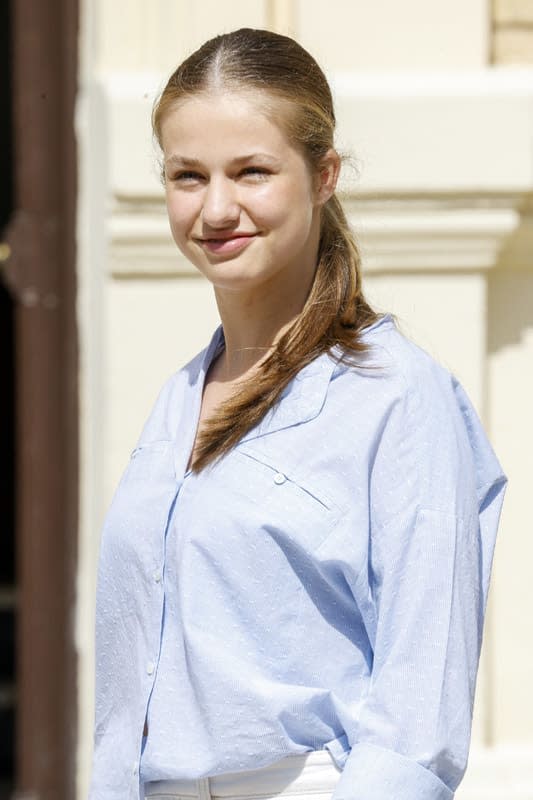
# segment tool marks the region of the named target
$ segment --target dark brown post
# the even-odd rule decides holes
[[[15,300],[16,386],[16,487],[17,587],[17,797],[39,800],[74,800],[76,725],[74,631],[76,546],[77,532],[77,348],[75,310],[75,240],[76,162],[74,130],[74,108],[77,80],[77,0],[13,0],[12,5],[13,103],[15,164],[14,169],[14,214],[6,234],[12,254],[5,270],[5,279]]]

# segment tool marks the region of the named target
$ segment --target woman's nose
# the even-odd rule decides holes
[[[237,199],[237,195],[236,188],[232,181],[226,178],[214,179],[212,178],[206,188],[202,211],[202,219],[204,224],[212,228],[218,228],[227,227],[238,220],[240,212],[240,208]]]

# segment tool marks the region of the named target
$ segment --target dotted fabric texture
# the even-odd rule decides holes
[[[339,364],[335,353],[322,355],[295,376],[277,405],[227,456],[200,474],[185,472],[197,425],[203,382],[210,362],[224,345],[222,327],[217,328],[208,347],[166,382],[119,485],[105,523],[100,552],[97,605],[95,750],[90,800],[140,800],[144,782],[204,777],[265,767],[291,754],[328,748],[342,771],[332,800],[450,800],[466,768],[476,676],[495,537],[506,480],[471,403],[456,379],[401,333],[387,315],[363,333],[370,349],[358,368]],[[146,717],[149,736],[142,737]]]

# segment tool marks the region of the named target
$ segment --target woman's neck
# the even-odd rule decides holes
[[[271,351],[273,346],[292,324],[302,310],[309,289],[304,285],[301,291],[282,297],[277,293],[272,297],[267,290],[258,298],[257,293],[252,297],[239,292],[226,292],[215,289],[215,294],[224,332],[225,346],[219,367],[219,374],[227,381],[236,380],[253,370]]]

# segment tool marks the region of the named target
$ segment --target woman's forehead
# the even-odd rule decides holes
[[[170,105],[163,117],[162,125],[169,116],[183,111],[187,115],[209,112],[222,118],[226,117],[240,119],[247,116],[254,117],[260,115],[271,120],[284,117],[292,103],[266,90],[258,89],[241,89],[225,87],[214,90],[200,92],[178,99]]]
[[[240,156],[264,152],[268,154],[272,149],[278,150],[289,148],[290,144],[282,126],[283,114],[273,116],[273,106],[265,101],[264,92],[254,94],[226,91],[222,92],[194,95],[181,101],[167,112],[161,123],[161,144],[165,152],[178,149],[181,154],[193,158],[191,154],[181,152],[184,148],[188,151],[197,148],[215,146],[219,149],[235,147],[244,150]]]

